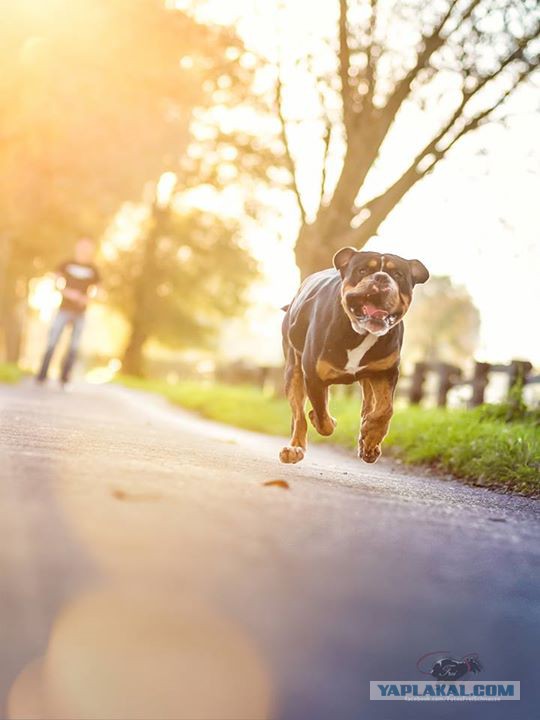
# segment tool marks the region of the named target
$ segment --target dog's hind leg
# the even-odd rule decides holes
[[[328,405],[328,387],[317,378],[310,377],[306,378],[306,387],[308,396],[313,408],[309,413],[309,417],[312,424],[319,434],[324,436],[328,436],[332,434],[336,426],[336,420],[330,415]]]
[[[290,464],[298,462],[303,459],[307,446],[307,424],[305,413],[306,391],[304,377],[299,355],[295,352],[293,348],[289,348],[287,355],[287,364],[285,376],[286,384],[285,383],[286,392],[292,411],[292,434],[290,445],[283,447],[280,453],[281,462]]]

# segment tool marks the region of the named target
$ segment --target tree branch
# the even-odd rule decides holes
[[[535,63],[531,63],[523,70],[518,75],[511,85],[495,103],[474,116],[462,128],[443,149],[437,149],[435,152],[437,158],[436,162],[447,154],[450,149],[461,137],[482,125],[492,112],[503,105],[508,98],[516,89],[523,82],[536,70],[540,67],[540,61],[538,58]],[[431,171],[435,163],[423,172],[422,176]]]
[[[317,212],[322,205],[326,183],[327,175],[327,167],[331,137],[333,128],[329,113],[321,79],[317,77],[317,85],[320,107],[321,105],[321,119],[324,124],[323,147],[322,166],[318,201]],[[311,74],[316,75],[314,67]]]
[[[322,205],[326,183],[327,175],[327,166],[332,129],[332,125],[328,122],[325,128],[325,132],[323,140],[324,144],[323,159],[320,186],[318,208]]]
[[[437,146],[452,129],[460,118],[467,104],[476,95],[490,82],[496,79],[514,60],[523,59],[523,53],[530,41],[536,39],[539,33],[538,26],[534,31],[520,41],[519,46],[509,53],[496,70],[480,79],[475,87],[469,90],[463,90],[462,99],[451,117],[439,132],[416,158],[413,165],[417,164],[428,155],[437,152]],[[527,62],[525,70],[518,74],[517,79],[501,97],[479,115],[487,116],[503,103],[516,87],[538,67],[539,63],[538,57],[535,61]],[[457,138],[455,138],[442,152],[442,157]],[[465,134],[462,129],[457,137]],[[470,123],[466,123],[464,127],[468,127]],[[469,78],[465,77],[464,82]],[[470,122],[474,121],[473,117]]]
[[[502,61],[496,70],[482,77],[477,83],[475,87],[468,90],[462,89],[462,99],[450,118],[437,134],[416,157],[410,167],[416,167],[427,155],[438,152],[437,146],[452,129],[456,124],[470,100],[475,96],[490,82],[498,78],[505,69],[513,62],[520,59],[526,62],[526,68],[518,74],[517,78],[508,90],[481,115],[488,115],[501,105],[519,84],[538,68],[540,61],[538,57],[531,61],[524,60],[524,52],[531,41],[539,37],[540,30],[538,25],[534,30],[522,39],[517,47]],[[459,138],[464,134],[463,130],[459,134]],[[449,145],[441,152],[445,153]],[[464,85],[469,76],[464,79]],[[450,144],[454,145],[455,140]],[[468,122],[465,127],[469,126]]]
[[[281,68],[278,67],[276,85],[276,99],[277,113],[280,124],[281,136],[285,151],[285,156],[286,164],[291,176],[291,185],[295,195],[300,212],[302,224],[306,224],[307,220],[307,215],[297,181],[296,168],[295,162],[291,150],[288,138],[287,129],[287,125],[283,109],[283,86],[281,78]]]
[[[341,91],[343,107],[343,115],[345,128],[348,133],[353,121],[352,98],[349,73],[350,67],[350,50],[348,42],[347,13],[348,5],[346,0],[339,0],[339,73],[341,84]]]
[[[423,49],[418,53],[415,65],[403,78],[397,85],[389,99],[383,111],[384,122],[382,124],[384,133],[389,128],[396,116],[403,102],[409,94],[413,82],[421,71],[425,69],[433,54],[446,43],[448,36],[443,34],[444,28],[459,0],[451,0],[447,10],[439,22],[429,35],[424,35],[422,39]],[[461,18],[459,25],[469,18],[481,0],[471,0]]]
[[[528,64],[516,77],[508,89],[493,103],[469,119],[463,126],[444,147],[439,147],[439,143],[452,128],[461,114],[457,111],[441,131],[417,155],[414,160],[400,177],[385,191],[364,204],[360,210],[369,212],[367,219],[356,229],[347,234],[346,240],[353,242],[357,238],[362,238],[365,242],[372,235],[401,199],[415,184],[433,170],[436,165],[463,136],[478,128],[489,116],[493,112],[502,105],[521,83],[540,67],[540,59],[536,58]],[[478,87],[460,104],[460,108],[478,91]],[[423,167],[419,167],[426,158],[432,159]],[[502,70],[501,66],[490,78],[496,77]]]
[[[370,0],[371,15],[369,23],[369,45],[367,51],[367,55],[366,78],[368,87],[365,100],[369,107],[372,107],[374,93],[375,91],[377,74],[376,70],[377,60],[374,53],[375,44],[375,35],[377,20],[378,0]]]

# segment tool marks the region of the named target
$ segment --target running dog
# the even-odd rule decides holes
[[[419,260],[406,260],[396,255],[360,251],[345,246],[334,255],[332,268],[311,275],[305,279],[286,311],[282,328],[284,353],[286,362],[285,379],[286,393],[292,409],[292,437],[290,443],[280,451],[280,460],[284,463],[296,463],[303,459],[307,446],[307,424],[304,407],[307,396],[312,406],[308,416],[316,430],[323,436],[331,435],[337,425],[328,408],[328,386],[335,384],[350,384],[358,380],[362,387],[363,399],[358,454],[365,462],[374,463],[381,455],[381,443],[386,435],[393,412],[393,397],[397,379],[404,330],[402,320],[410,305],[414,286],[428,280],[429,272]]]

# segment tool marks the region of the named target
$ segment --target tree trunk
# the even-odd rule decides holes
[[[169,219],[169,207],[160,208],[155,204],[152,209],[153,217],[153,222],[144,240],[143,260],[139,270],[139,274],[134,284],[134,298],[130,338],[124,352],[122,363],[122,368],[124,373],[140,377],[144,376],[144,345],[152,333],[152,302],[155,291],[156,277],[156,251],[159,238],[166,233]]]
[[[144,377],[144,346],[147,339],[147,335],[136,321],[132,327],[130,338],[124,352],[122,363],[122,372],[125,374],[140,377]]]
[[[3,356],[6,362],[17,363],[20,356],[22,341],[22,331],[24,315],[24,304],[17,292],[17,285],[14,272],[11,267],[4,267],[3,280],[1,289],[0,308],[0,325],[2,332],[2,336],[0,339],[0,348],[3,348]]]
[[[327,208],[321,209],[314,223],[301,226],[295,248],[296,261],[303,279],[310,274],[331,266],[332,257],[340,248],[349,245],[359,249],[363,248],[371,237],[375,235],[381,225],[414,182],[407,176],[381,196],[375,199],[369,207],[370,213],[369,217],[357,228],[352,229],[350,225],[351,215],[344,212],[337,214],[333,203]]]
[[[314,223],[303,225],[300,230],[295,247],[295,259],[300,270],[302,279],[315,272],[331,267],[333,255],[344,246],[351,245],[360,250],[375,232],[373,223],[362,233],[363,227],[351,231],[349,223],[344,230],[343,224],[333,227],[327,225],[324,219],[319,216]]]
[[[316,219],[312,224],[305,224],[301,227],[295,248],[296,261],[303,278],[310,274],[331,266],[332,257],[341,247],[351,244],[359,248],[365,244],[373,232],[362,237],[357,230],[351,231],[350,225],[354,212],[354,202],[368,173],[376,155],[375,137],[370,137],[370,144],[366,144],[366,137],[363,142],[351,142],[346,154],[343,167],[331,201],[327,206],[321,206]],[[354,232],[354,243],[350,238],[351,232]],[[369,146],[369,153],[365,150]]]
[[[300,270],[302,279],[315,272],[329,266],[331,261],[326,245],[323,240],[323,230],[320,223],[317,221],[312,224],[306,224],[301,227],[295,247],[295,256],[297,265]]]
[[[14,306],[4,318],[4,336],[5,358],[8,363],[18,363],[20,357],[22,342],[22,325],[20,307]]]

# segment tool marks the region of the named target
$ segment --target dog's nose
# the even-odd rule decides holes
[[[371,283],[368,290],[368,294],[371,295],[379,293],[383,293],[387,292],[390,288],[389,278],[386,273],[380,272],[374,274],[371,278]]]

